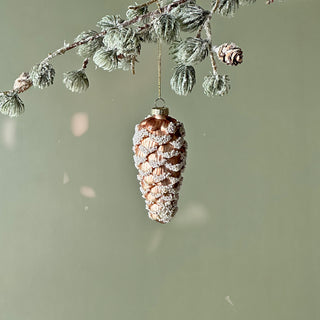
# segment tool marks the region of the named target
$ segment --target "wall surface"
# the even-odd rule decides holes
[[[164,48],[163,77],[163,93],[173,116],[185,124],[189,146],[188,162],[176,217],[169,225],[160,225],[148,219],[138,186],[131,148],[134,126],[149,113],[157,94],[156,45],[144,46],[135,76],[123,71],[106,72],[89,65],[90,90],[81,95],[68,92],[62,83],[62,73],[80,67],[83,60],[72,52],[55,60],[57,74],[54,86],[46,90],[32,89],[22,95],[27,111],[18,120],[0,116],[0,320],[89,320],[112,319],[119,320],[202,319],[245,320],[284,320],[319,319],[320,280],[319,273],[320,112],[319,99],[319,2],[315,0],[303,1],[293,0],[277,1],[269,7],[259,0],[256,4],[241,9],[234,18],[215,17],[213,23],[213,36],[216,44],[234,40],[244,50],[244,64],[235,68],[219,64],[219,71],[230,74],[232,89],[227,97],[210,99],[202,94],[202,79],[210,69],[209,60],[197,68],[198,85],[188,97],[177,97],[168,86],[174,64],[166,59],[168,50]],[[105,14],[124,14],[129,3],[125,1],[37,0],[1,0],[0,21],[1,48],[0,55],[0,89],[9,90],[16,77],[46,56],[48,52],[72,40],[79,32],[95,27],[96,22]],[[202,0],[201,4],[208,6],[209,1]]]

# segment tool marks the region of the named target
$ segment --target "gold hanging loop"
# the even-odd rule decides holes
[[[155,100],[154,107],[152,109],[152,115],[155,116],[168,116],[169,112],[169,110],[166,106],[166,103],[164,99],[162,98],[158,98]]]

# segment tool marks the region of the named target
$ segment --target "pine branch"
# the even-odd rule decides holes
[[[103,38],[101,37],[105,36],[108,30],[104,30],[99,33],[93,36],[87,37],[79,41],[76,41],[70,44],[66,44],[62,47],[49,54],[49,55],[38,64],[42,64],[49,63],[49,61],[58,56],[66,53],[71,50],[96,39]],[[158,9],[143,15],[138,16],[130,20],[125,21],[119,25],[124,28],[134,24],[145,19],[153,17],[159,15],[159,10]],[[164,11],[170,12],[176,7],[188,1],[189,0],[180,0],[163,7]],[[158,1],[159,0],[152,0],[143,5],[135,7],[128,7],[131,9],[138,9],[146,5],[148,5]],[[25,91],[31,87],[31,86],[22,91],[12,90],[5,92],[14,92],[21,93]]]
[[[51,53],[38,64],[33,67],[30,73],[24,72],[16,79],[12,90],[0,92],[0,112],[13,117],[20,115],[24,110],[24,105],[18,95],[28,90],[33,86],[43,89],[53,84],[55,76],[55,71],[51,63],[53,59],[77,48],[77,53],[85,58],[80,69],[64,73],[63,81],[69,91],[81,93],[89,87],[89,81],[85,73],[90,58],[96,65],[104,70],[111,71],[117,69],[130,70],[135,75],[135,68],[142,45],[147,42],[166,42],[171,44],[170,50],[173,58],[177,63],[173,76],[170,82],[172,88],[177,94],[186,95],[191,92],[196,82],[196,73],[193,65],[203,61],[209,56],[212,68],[212,75],[206,76],[203,85],[205,94],[210,96],[227,94],[230,88],[228,76],[219,75],[215,55],[224,64],[236,66],[242,62],[242,51],[237,45],[225,43],[219,46],[213,44],[211,25],[212,18],[215,13],[226,14],[232,13],[241,5],[255,2],[255,0],[213,0],[209,11],[196,4],[195,0],[173,0],[169,2],[164,0],[150,0],[145,3],[128,7],[127,20],[123,20],[120,16],[107,15],[98,22],[101,32],[91,30],[83,32],[76,37],[73,43],[67,43]],[[189,37],[185,40],[181,41],[181,32],[195,33],[194,37]],[[148,6],[157,3],[157,8],[148,12]],[[205,38],[200,37],[203,30],[205,31]]]

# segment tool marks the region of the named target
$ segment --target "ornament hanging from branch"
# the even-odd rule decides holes
[[[54,83],[56,73],[51,61],[56,57],[76,48],[78,53],[84,60],[80,69],[64,73],[63,81],[67,89],[76,93],[84,92],[90,85],[85,71],[91,59],[97,67],[110,72],[118,69],[129,70],[134,74],[142,46],[147,43],[158,43],[158,101],[164,101],[161,96],[161,43],[170,44],[170,54],[176,65],[169,84],[177,95],[188,95],[193,89],[196,82],[196,73],[195,66],[209,57],[211,64],[212,72],[204,78],[203,85],[204,93],[209,97],[226,95],[230,89],[230,80],[228,76],[218,73],[216,59],[227,65],[236,66],[243,62],[243,51],[233,43],[216,46],[213,42],[210,22],[214,14],[233,15],[241,5],[252,3],[256,0],[212,0],[210,10],[204,9],[193,0],[151,0],[141,5],[129,6],[126,16],[126,20],[117,15],[106,15],[97,24],[101,31],[90,30],[81,32],[70,45],[66,43],[60,48],[47,56],[44,60],[32,67],[30,72],[24,72],[16,79],[12,90],[0,92],[0,113],[15,118],[24,112],[25,106],[19,95],[33,86],[42,89],[49,87]],[[152,114],[136,126],[133,142],[134,160],[140,183],[140,189],[145,200],[149,217],[153,220],[164,224],[169,222],[176,213],[180,187],[182,182],[182,173],[186,164],[187,143],[184,138],[185,134],[183,124],[170,116],[168,108],[156,106],[152,110]],[[183,41],[182,32],[194,33]],[[158,4],[156,9],[149,11],[149,7],[154,3]]]

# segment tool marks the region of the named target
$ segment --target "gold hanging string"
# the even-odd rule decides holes
[[[162,52],[161,43],[161,39],[158,39],[157,46],[158,44],[158,97],[160,100],[161,96],[161,56]],[[161,13],[161,7],[159,1],[157,1],[157,5],[160,15]]]
[[[153,109],[152,108],[152,113],[153,115],[166,116],[169,114],[169,110],[166,106],[166,102],[165,101],[161,96],[161,51],[161,40],[158,40],[158,97],[155,101],[155,105]]]
[[[164,100],[161,96],[161,66],[162,48],[162,44],[161,39],[158,39],[157,43],[158,51],[158,97],[155,101],[155,106],[152,110],[152,114],[156,116],[167,116],[169,112],[169,110],[166,106],[166,104]],[[161,7],[158,0],[157,4],[160,15],[162,11]]]
[[[161,98],[161,59],[162,51],[161,44],[161,40],[158,40],[158,98]]]

